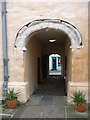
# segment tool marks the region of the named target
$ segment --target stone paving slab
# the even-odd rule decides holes
[[[65,113],[64,107],[52,106],[25,106],[27,107],[23,107],[17,111],[17,112],[14,116],[14,118],[64,118],[65,116],[64,111]]]
[[[14,118],[64,118],[65,116],[65,110],[64,106],[60,106],[52,104],[54,103],[53,101],[57,99],[58,99],[58,97],[55,99],[53,98],[57,96],[50,96],[46,95],[48,96],[32,96],[30,100],[23,106],[17,111],[13,117]],[[64,98],[63,96],[63,98],[62,101]]]
[[[17,111],[13,117],[14,118],[40,118],[40,116],[42,109],[40,106],[24,106],[22,107]]]
[[[42,114],[41,118],[65,118],[65,111],[64,107],[55,106],[53,105],[54,106],[50,106],[46,107],[48,106],[43,106],[42,109]]]
[[[0,120],[2,119],[2,115],[0,115]]]
[[[35,105],[35,106],[39,105],[40,102],[43,96],[37,95],[33,95],[33,97],[31,96],[25,105],[32,105],[30,106]]]
[[[2,112],[2,105],[0,105],[0,115]]]
[[[55,96],[53,101],[53,105],[60,106],[66,106],[67,104],[66,97],[64,96]]]
[[[42,98],[39,104],[42,105],[49,106],[47,105],[52,105],[53,101],[53,96],[46,96],[42,97]]]
[[[8,120],[6,119],[10,120],[11,116],[7,115],[3,115],[1,120],[4,119],[5,119]]]

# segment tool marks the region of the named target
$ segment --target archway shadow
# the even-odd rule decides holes
[[[53,75],[51,76],[50,76],[46,79],[45,79],[39,84],[37,88],[33,94],[36,95],[50,95],[63,96],[65,95],[65,89],[64,78],[60,76],[56,75],[57,76]]]

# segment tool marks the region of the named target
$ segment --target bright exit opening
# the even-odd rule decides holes
[[[49,57],[49,75],[61,75],[61,68],[62,70],[61,63],[61,56],[57,54],[51,54]]]

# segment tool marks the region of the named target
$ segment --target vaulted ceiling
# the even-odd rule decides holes
[[[34,37],[40,41],[40,42],[44,44],[49,43],[49,39],[56,39],[56,42],[54,43],[60,43],[65,42],[65,41],[67,37],[63,32],[58,30],[50,29],[47,28],[47,29],[42,30],[35,33],[34,36]]]

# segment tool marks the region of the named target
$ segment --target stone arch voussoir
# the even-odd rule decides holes
[[[17,34],[15,42],[15,47],[16,47],[21,50],[25,50],[23,51],[27,50],[26,45],[28,41],[27,37],[28,39],[28,35],[29,36],[33,33],[38,31],[41,30],[48,28],[53,29],[59,30],[65,33],[69,38],[71,42],[71,44],[70,48],[76,49],[74,48],[80,48],[82,44],[82,40],[81,35],[77,28],[71,24],[65,21],[57,19],[52,19],[54,20],[50,19],[49,20],[47,19],[42,19],[40,20],[36,20],[27,24],[28,25],[25,25],[21,28]]]

